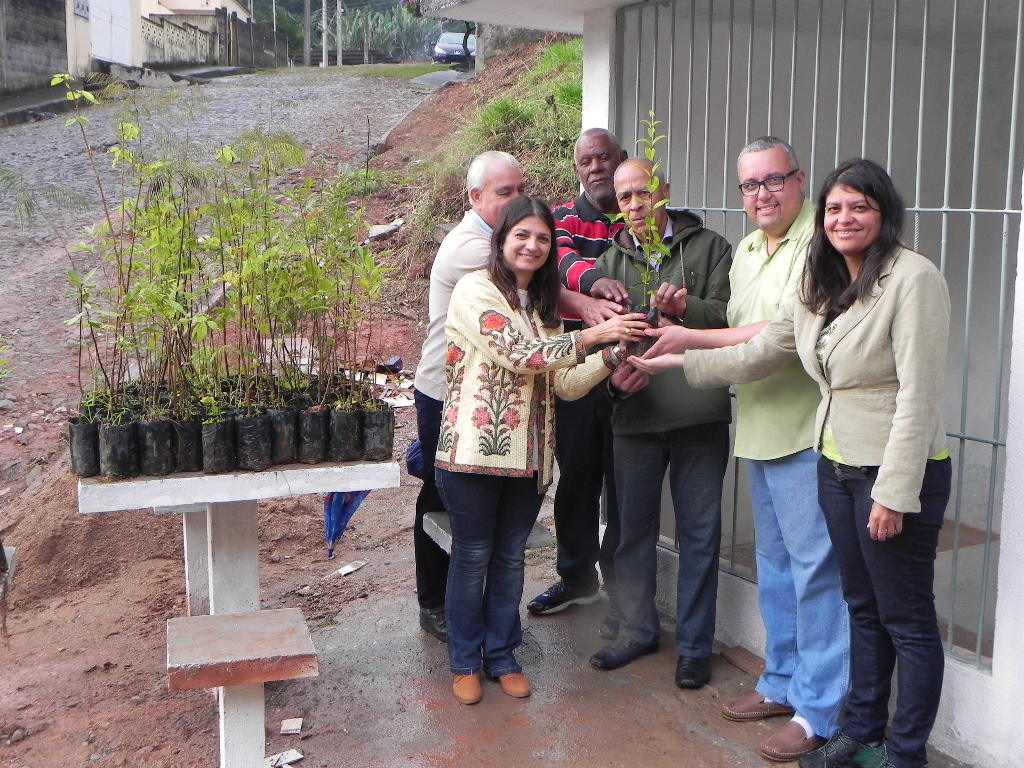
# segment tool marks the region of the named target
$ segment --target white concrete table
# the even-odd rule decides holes
[[[151,508],[157,513],[182,513],[183,520],[184,555],[189,616],[250,613],[260,611],[257,526],[257,500],[317,493],[380,489],[400,486],[400,472],[397,462],[280,466],[264,471],[217,474],[184,473],[163,477],[144,477],[125,480],[81,479],[78,487],[79,513],[89,514]],[[264,709],[263,682],[219,688],[221,720],[221,768],[251,768],[264,765]]]

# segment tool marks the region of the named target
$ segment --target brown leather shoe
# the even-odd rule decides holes
[[[482,689],[479,674],[473,674],[465,675],[461,674],[455,674],[453,680],[452,689],[455,696],[462,704],[471,705],[479,702],[482,697]]]
[[[765,697],[757,691],[753,691],[733,702],[722,706],[721,715],[726,719],[734,721],[750,721],[764,719],[779,716],[792,716],[795,712],[794,708],[775,702],[765,702]]]
[[[760,751],[763,756],[771,760],[783,762],[792,761],[821,747],[826,743],[826,739],[816,736],[807,738],[803,727],[799,724],[790,720],[760,746]]]
[[[504,693],[510,696],[518,698],[528,697],[531,692],[531,685],[527,677],[521,673],[512,673],[499,676],[499,682]]]

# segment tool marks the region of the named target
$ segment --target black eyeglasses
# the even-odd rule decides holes
[[[752,197],[757,196],[762,185],[770,192],[780,192],[784,187],[786,180],[801,170],[797,168],[784,175],[772,176],[760,181],[754,181],[739,183],[738,188],[743,196]]]

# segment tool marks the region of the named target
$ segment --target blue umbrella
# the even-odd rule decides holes
[[[335,545],[342,536],[355,512],[369,493],[368,489],[360,491],[334,492],[326,494],[324,502],[324,517],[325,539],[327,546],[327,559],[333,559]]]

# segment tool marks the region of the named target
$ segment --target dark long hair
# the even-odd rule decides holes
[[[547,204],[539,198],[529,197],[518,197],[511,202],[493,233],[490,254],[487,267],[490,277],[512,308],[526,309],[520,305],[515,276],[503,260],[503,249],[507,236],[514,226],[525,218],[534,217],[542,219],[551,233],[551,244],[548,256],[543,265],[535,272],[527,289],[531,305],[538,313],[544,326],[548,328],[559,327],[560,321],[557,304],[560,291],[560,283],[557,266],[557,248],[555,240],[555,222]]]
[[[905,213],[905,206],[888,173],[876,163],[868,159],[860,158],[845,161],[833,170],[824,181],[817,199],[814,234],[809,249],[800,301],[816,314],[834,315],[845,311],[856,302],[871,295],[886,259],[902,244],[900,239]],[[864,262],[856,279],[851,281],[843,256],[833,247],[824,230],[825,203],[830,192],[837,185],[847,186],[874,200],[881,214],[881,224],[878,236],[866,250]]]

